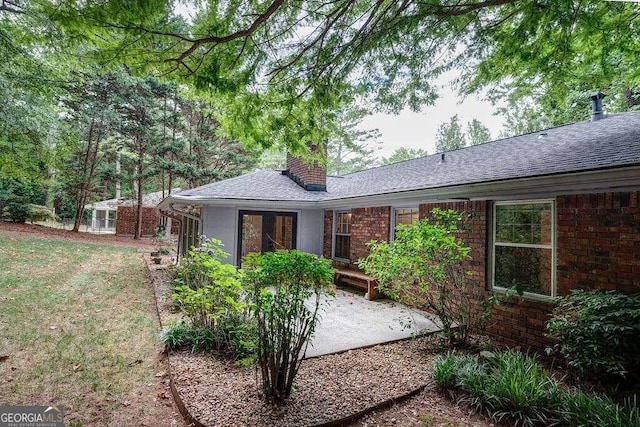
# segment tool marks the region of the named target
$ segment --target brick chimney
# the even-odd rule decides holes
[[[299,185],[308,191],[326,191],[326,167],[322,165],[322,160],[326,160],[326,145],[322,146],[324,151],[320,154],[320,148],[317,144],[309,143],[308,146],[311,153],[311,157],[315,159],[311,164],[305,161],[299,156],[287,153],[287,170],[283,172]]]

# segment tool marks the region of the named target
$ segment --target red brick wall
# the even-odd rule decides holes
[[[487,329],[494,338],[512,346],[520,346],[526,349],[542,350],[552,343],[544,335],[546,324],[550,317],[554,304],[550,302],[537,301],[523,298],[516,295],[507,300],[503,300],[499,306],[494,307],[491,319]]]
[[[323,256],[330,259],[332,258],[333,231],[333,210],[325,210],[324,215],[324,228],[323,251]]]
[[[624,192],[560,196],[556,198],[556,260],[556,283],[558,295],[567,295],[571,289],[613,289],[627,293],[640,291],[640,192]],[[509,344],[541,349],[550,343],[544,336],[546,321],[550,318],[553,303],[514,297],[494,308],[489,332]],[[475,212],[482,211],[485,215],[479,215],[469,223],[473,230],[472,235],[464,237],[465,242],[472,247],[473,262],[469,268],[478,282],[486,285],[485,262],[487,254],[484,249],[489,230],[486,213],[486,204],[471,207]],[[448,208],[463,210],[466,205],[447,203],[436,205],[444,209]],[[421,205],[420,213],[423,218],[436,204]]]
[[[487,330],[496,339],[501,340],[510,345],[519,345],[527,348],[542,349],[550,343],[543,335],[545,328],[545,324],[553,307],[550,303],[528,300],[515,296],[495,307]],[[472,272],[470,279],[483,289],[485,297],[490,296],[487,272],[488,252],[488,237],[490,230],[488,211],[491,207],[486,201],[469,201],[465,202],[430,203],[420,205],[420,218],[427,217],[433,208],[437,207],[444,210],[451,209],[465,213],[465,222],[465,226],[470,231],[460,234],[465,244],[471,248],[471,255],[472,259],[466,262],[465,269]],[[469,213],[473,214],[469,219],[466,215]]]
[[[559,295],[567,295],[571,289],[589,289],[598,288],[608,290],[616,290],[627,293],[640,292],[640,192],[618,192],[565,196],[557,197],[557,290]]]
[[[136,222],[137,206],[119,206],[117,211],[116,232],[117,235],[134,235]],[[156,209],[151,207],[142,207],[142,236],[155,236],[157,231],[157,227],[160,222],[160,216]]]
[[[556,282],[558,295],[566,295],[573,289],[614,289],[624,292],[640,292],[640,192],[626,192],[560,196],[556,198]],[[505,343],[540,350],[550,343],[544,336],[545,326],[553,308],[553,303],[522,298],[516,295],[494,308],[488,332]],[[490,204],[484,201],[435,203],[420,204],[420,218],[427,217],[433,208],[451,209],[474,214],[466,222],[469,232],[463,234],[462,238],[471,249],[472,258],[465,267],[472,272],[471,279],[489,295],[487,271],[488,253],[488,237],[490,232],[489,215]],[[386,207],[352,209],[351,255],[353,261],[367,255],[366,242],[373,239],[388,241],[391,209]],[[333,211],[325,211],[325,226],[324,253],[328,258],[331,254]]]
[[[369,253],[366,243],[372,240],[385,241],[389,241],[390,221],[390,215],[391,207],[382,207],[362,208],[352,209],[351,231],[350,259],[352,264],[361,258],[366,257]]]

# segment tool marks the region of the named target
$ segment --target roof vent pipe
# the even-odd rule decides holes
[[[591,122],[596,121],[601,119],[604,117],[602,100],[606,95],[600,92],[595,92],[590,95],[590,98],[592,107],[592,111]]]

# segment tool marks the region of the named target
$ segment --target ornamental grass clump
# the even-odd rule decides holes
[[[462,401],[466,401],[478,411],[486,413],[493,422],[517,426],[536,426],[559,425],[582,426],[640,426],[640,412],[634,399],[628,399],[626,404],[620,404],[608,397],[602,395],[589,393],[564,387],[553,377],[533,358],[510,349],[485,359],[472,356],[450,354],[446,356],[436,358],[434,368],[434,376],[439,386],[460,396]]]
[[[586,393],[578,390],[574,392],[568,392],[565,398],[561,416],[567,425],[576,426],[598,426],[635,427],[640,426],[640,408],[635,398],[625,400],[623,404],[618,403],[609,397],[601,394]]]
[[[555,407],[558,403],[559,389],[558,384],[537,363],[534,359],[514,351],[502,352],[484,361],[474,356],[456,356],[450,355],[445,358],[438,358],[435,362],[435,372],[450,370],[456,378],[447,378],[447,382],[441,382],[437,374],[436,379],[441,387],[448,389],[456,389],[464,392],[463,398],[477,410],[486,412],[495,423],[508,422],[514,425],[530,426],[537,425],[548,425],[556,422]]]
[[[257,358],[262,380],[262,389],[267,400],[276,403],[284,402],[291,394],[295,379],[308,345],[317,325],[322,293],[333,293],[333,282],[334,272],[330,260],[295,250],[281,250],[262,254],[249,254],[245,259],[245,271],[244,280],[251,293],[252,310],[257,323]]]

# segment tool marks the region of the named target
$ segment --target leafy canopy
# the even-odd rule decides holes
[[[547,111],[555,110],[552,124],[574,116],[573,95],[589,90],[602,90],[626,108],[637,102],[640,74],[637,59],[640,49],[640,5],[628,2],[549,0],[497,0],[420,2],[409,0],[340,0],[329,2],[318,0],[268,0],[213,2],[187,1],[183,3],[189,18],[177,13],[172,0],[102,2],[93,0],[80,3],[39,0],[28,5],[28,12],[41,15],[72,40],[89,40],[93,46],[87,52],[105,64],[123,60],[132,68],[183,77],[215,96],[227,113],[221,123],[228,134],[245,142],[270,147],[276,140],[298,149],[308,140],[325,141],[335,110],[357,100],[371,108],[396,112],[407,106],[415,111],[436,99],[433,78],[454,67],[464,71],[460,84],[466,94],[486,87],[503,89],[494,93],[516,99],[531,97],[541,99]]]

